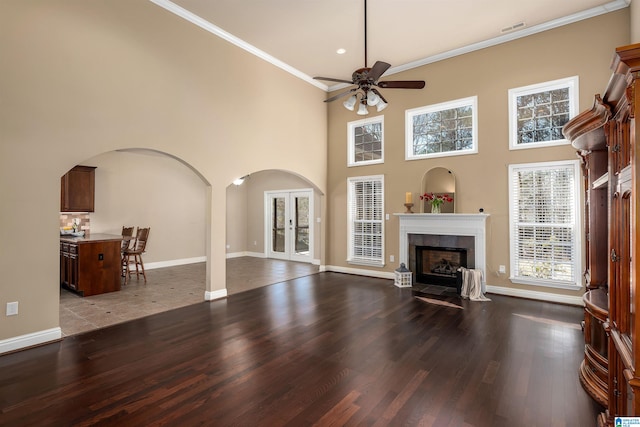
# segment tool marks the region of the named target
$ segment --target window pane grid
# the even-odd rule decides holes
[[[449,155],[468,154],[477,152],[477,122],[476,111],[477,97],[471,97],[413,109],[405,111],[406,133],[406,154],[408,159]]]
[[[567,142],[562,133],[562,127],[571,119],[577,106],[577,92],[578,80],[577,76],[509,90],[510,116],[510,143],[512,148],[530,148],[542,145],[555,145]]]
[[[452,151],[458,151],[472,148],[473,144],[473,122],[472,117],[473,109],[470,105],[456,108],[420,114],[413,117],[413,153],[417,155],[447,152]]]
[[[367,119],[348,123],[348,129],[349,151],[349,165],[353,166],[359,163],[381,163],[383,160],[383,116],[371,119]]]

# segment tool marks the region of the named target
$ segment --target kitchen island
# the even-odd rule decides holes
[[[121,246],[122,236],[118,235],[95,233],[80,237],[64,235],[60,236],[60,285],[84,296],[88,296],[121,290]]]

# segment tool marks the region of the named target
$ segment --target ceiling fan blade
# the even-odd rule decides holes
[[[368,78],[375,82],[376,81],[391,67],[391,65],[387,63],[381,61],[377,61],[373,66],[369,72],[368,74]]]
[[[425,87],[425,81],[381,81],[376,84],[381,88],[394,88],[415,89],[421,89]]]
[[[353,81],[349,80],[339,79],[327,77],[312,77],[314,78],[312,79],[329,81],[343,83],[353,84]]]
[[[387,101],[377,89],[373,88],[369,89],[376,94],[376,95],[380,97],[380,98],[383,102],[388,103]]]
[[[349,90],[329,98],[324,101],[325,102],[330,102],[345,96],[350,94],[356,91],[357,89],[358,88],[353,88]]]

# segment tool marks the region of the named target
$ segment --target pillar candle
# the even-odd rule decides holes
[[[406,192],[405,199],[405,203],[410,204],[408,203],[412,203],[412,193],[410,192]]]

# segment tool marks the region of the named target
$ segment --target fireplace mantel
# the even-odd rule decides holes
[[[429,213],[421,214],[413,214],[395,213],[394,216],[398,216],[400,221],[399,252],[399,262],[409,266],[409,258],[408,254],[410,234],[444,235],[465,236],[473,236],[475,247],[475,268],[483,271],[483,289],[486,285],[486,221],[489,215],[484,213],[472,214],[447,213],[433,214]]]

